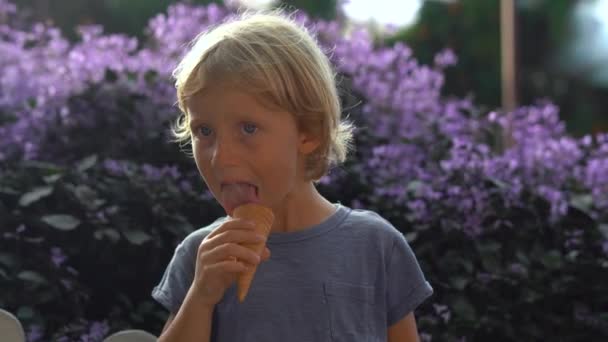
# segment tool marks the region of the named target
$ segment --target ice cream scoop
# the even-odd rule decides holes
[[[255,226],[254,230],[258,233],[267,237],[270,232],[271,227],[274,220],[274,215],[271,209],[261,205],[253,203],[247,203],[234,209],[232,217],[242,219],[254,222]],[[257,269],[257,264],[251,269],[240,274],[237,280],[237,292],[239,302],[243,302],[248,292]],[[243,244],[243,245],[261,256],[266,244],[262,241],[261,243],[251,244]]]

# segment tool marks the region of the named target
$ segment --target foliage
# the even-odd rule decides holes
[[[594,70],[593,65],[564,65],[566,53],[570,47],[572,41],[582,38],[576,35],[575,14],[584,3],[566,0],[526,0],[514,1],[516,8],[516,31],[517,95],[519,103],[526,105],[532,104],[540,97],[548,97],[563,110],[562,117],[571,133],[581,135],[594,131],[606,131],[606,116],[602,114],[606,104],[606,86],[589,82],[590,76]],[[500,52],[500,1],[424,1],[419,13],[417,22],[413,26],[403,28],[387,41],[391,43],[400,41],[405,42],[413,49],[416,57],[425,63],[432,61],[435,52],[447,46],[459,54],[459,67],[446,70],[447,82],[444,88],[444,93],[466,96],[473,92],[477,106],[499,106],[501,97],[500,88],[501,57]],[[588,18],[586,24],[593,27],[592,18]]]
[[[432,64],[420,64],[406,45],[376,46],[365,29],[356,29],[347,36],[338,22],[315,21],[301,14],[298,18],[313,29],[339,71],[345,111],[358,126],[355,155],[318,185],[330,200],[378,211],[407,235],[436,294],[416,312],[424,341],[546,340],[577,341],[608,337],[608,276],[608,134],[574,138],[567,135],[555,106],[547,102],[520,108],[511,113],[484,112],[469,98],[442,97],[445,67],[456,64],[458,58],[447,49],[436,55]],[[0,306],[15,312],[27,327],[29,340],[70,340],[97,341],[112,331],[133,327],[159,332],[167,313],[149,298],[178,242],[188,233],[223,214],[204,187],[192,161],[169,140],[168,123],[177,115],[170,73],[187,43],[201,28],[218,23],[233,12],[216,4],[204,7],[176,4],[150,21],[144,40],[104,33],[96,26],[81,27],[79,41],[70,44],[55,28],[39,23],[29,27],[16,22],[13,5],[0,0],[0,93],[0,229],[0,291]],[[509,130],[517,144],[505,147],[497,137]]]
[[[163,11],[171,4],[179,2],[175,0],[133,0],[129,1],[115,0],[100,1],[92,0],[62,0],[60,5],[50,6],[51,2],[43,0],[21,0],[17,2],[19,12],[38,21],[52,21],[71,42],[79,37],[74,30],[77,26],[85,24],[97,24],[103,26],[106,31],[112,33],[122,33],[141,38],[144,32],[142,30],[146,25],[150,18]],[[222,4],[223,0],[187,0],[187,2],[200,5],[205,5],[213,2]]]

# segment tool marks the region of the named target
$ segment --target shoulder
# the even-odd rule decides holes
[[[224,216],[217,219],[213,222],[205,226],[200,228],[193,231],[185,237],[183,241],[177,246],[177,250],[187,254],[197,251],[198,247],[203,240],[212,232],[216,229],[220,227],[221,224],[225,222],[228,218]]]
[[[364,238],[368,241],[375,242],[376,247],[385,250],[391,250],[397,244],[408,244],[402,232],[380,214],[372,210],[364,209],[350,209],[349,207],[350,212],[344,223],[345,233],[349,235]]]
[[[350,209],[350,213],[347,218],[345,223],[347,224],[352,231],[367,234],[372,234],[379,238],[386,239],[391,241],[403,237],[403,234],[390,222],[378,213],[372,210],[364,209]]]

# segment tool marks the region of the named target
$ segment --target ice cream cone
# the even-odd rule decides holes
[[[269,208],[253,203],[248,203],[234,209],[233,217],[248,220],[255,223],[255,229],[256,233],[263,235],[267,237],[270,231],[274,218],[273,212]],[[254,266],[253,269],[244,272],[240,274],[237,280],[237,290],[239,302],[243,302],[247,294],[258,266]],[[251,244],[242,244],[261,256],[266,244],[262,242],[263,243]]]

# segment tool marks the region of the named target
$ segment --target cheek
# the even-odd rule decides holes
[[[263,176],[266,181],[266,184],[271,188],[275,188],[279,191],[286,191],[282,188],[291,187],[296,180],[298,164],[297,151],[286,144],[281,145],[277,145],[271,153],[260,154],[264,164],[264,170],[258,170],[264,173]]]
[[[205,154],[203,149],[195,143],[193,143],[192,147],[192,151],[195,162],[200,174],[205,178],[208,173],[209,167],[209,162]]]

